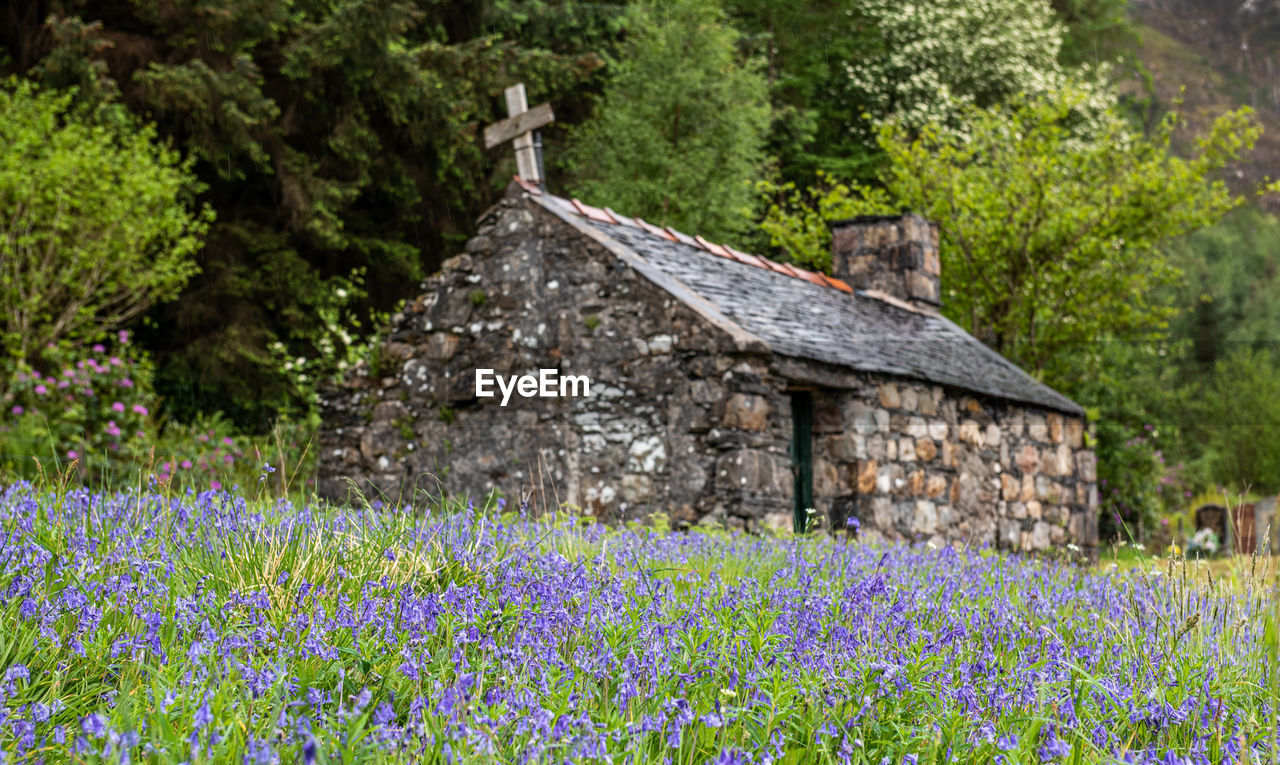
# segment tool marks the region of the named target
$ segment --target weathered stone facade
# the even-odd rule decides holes
[[[528,494],[543,505],[567,503],[608,519],[664,511],[683,523],[716,522],[750,530],[791,525],[795,498],[793,394],[804,390],[812,402],[813,507],[838,528],[850,515],[861,519],[861,536],[1041,549],[1071,541],[1088,548],[1096,538],[1094,464],[1080,416],[902,375],[863,371],[794,353],[786,355],[718,310],[719,305],[654,266],[559,207],[515,188],[483,219],[479,234],[424,285],[423,294],[397,317],[376,374],[364,367],[325,399],[321,492],[341,496],[349,478],[398,499],[425,492]],[[592,378],[591,396],[548,398],[476,398],[475,370],[492,368],[500,375],[533,374],[545,367]]]

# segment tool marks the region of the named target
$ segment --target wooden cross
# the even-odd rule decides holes
[[[531,109],[528,108],[524,83],[518,83],[504,90],[508,118],[485,128],[484,134],[486,150],[513,139],[519,173],[524,180],[537,184],[543,183],[540,158],[540,139],[535,147],[535,130],[553,122],[554,118],[550,105],[546,102]]]

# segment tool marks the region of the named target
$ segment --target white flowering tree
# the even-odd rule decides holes
[[[889,121],[911,128],[940,124],[959,128],[966,108],[991,106],[1019,95],[1034,97],[1087,87],[1089,96],[1079,107],[1093,121],[1103,116],[1112,98],[1105,87],[1096,84],[1095,72],[1067,69],[1058,61],[1066,32],[1047,0],[937,0],[903,3],[896,0],[862,0],[846,12],[852,34],[868,42],[856,59],[842,62],[845,79],[837,86],[851,125],[872,128]]]

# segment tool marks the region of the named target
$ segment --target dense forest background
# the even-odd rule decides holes
[[[1269,182],[1280,166],[1280,9],[1273,3],[1190,0],[942,0],[916,8],[887,0],[586,2],[574,0],[9,0],[0,3],[0,70],[13,105],[4,135],[29,148],[0,163],[0,211],[32,177],[37,155],[76,125],[113,153],[140,135],[155,149],[135,148],[159,169],[144,182],[187,212],[163,232],[138,237],[137,280],[130,311],[108,300],[33,349],[14,331],[19,281],[54,277],[16,268],[6,283],[6,347],[12,409],[30,409],[45,371],[75,357],[75,349],[118,334],[152,399],[124,413],[141,417],[133,432],[264,434],[288,420],[303,434],[314,423],[316,390],[360,359],[376,365],[377,327],[443,259],[457,251],[515,172],[510,148],[483,149],[482,127],[504,117],[502,88],[522,80],[532,103],[551,101],[558,121],[542,132],[551,189],[780,258],[822,266],[825,220],[853,212],[912,206],[942,223],[948,316],[1086,405],[1097,422],[1106,534],[1124,525],[1150,527],[1217,491],[1280,491],[1280,273],[1280,230]],[[12,461],[41,439],[14,426],[5,450]],[[113,170],[120,185],[96,198],[133,194],[126,170]],[[127,293],[128,274],[104,281]],[[66,418],[81,425],[93,418],[78,410]],[[980,276],[993,283],[957,293]]]

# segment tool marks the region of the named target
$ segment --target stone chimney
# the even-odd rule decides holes
[[[885,297],[904,302],[921,311],[936,314],[940,311],[940,279],[939,236],[937,227],[914,212],[891,216],[863,216],[832,223],[832,274],[854,287],[880,297]]]

